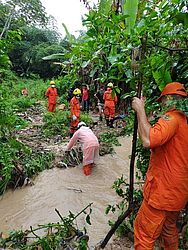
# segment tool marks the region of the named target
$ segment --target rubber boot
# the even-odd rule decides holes
[[[106,119],[106,124],[108,128],[110,124],[109,125],[109,120]]]
[[[86,176],[90,175],[91,171],[91,165],[89,164],[87,165],[85,165],[84,168],[84,173]]]
[[[109,123],[110,128],[114,128],[113,124],[113,120],[110,120]]]

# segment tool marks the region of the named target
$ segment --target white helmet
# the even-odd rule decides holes
[[[83,126],[86,126],[85,122],[79,122],[77,127],[78,129]]]

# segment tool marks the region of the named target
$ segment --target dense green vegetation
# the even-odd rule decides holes
[[[10,235],[6,238],[0,238],[0,246],[9,249],[31,250],[40,249],[45,249],[43,250],[52,249],[71,249],[84,250],[88,249],[88,242],[89,238],[86,234],[86,229],[84,228],[81,232],[78,228],[76,222],[76,218],[82,214],[85,214],[85,219],[88,224],[91,225],[90,219],[90,215],[92,211],[92,203],[91,203],[76,215],[71,212],[70,211],[68,217],[62,217],[58,210],[56,208],[55,210],[61,219],[60,222],[54,223],[49,223],[44,225],[40,225],[36,228],[30,227],[30,230],[26,230],[24,231],[20,230],[16,231],[17,230],[11,231]]]
[[[0,145],[2,149],[0,153],[0,193],[3,193],[12,177],[12,169],[21,163],[25,175],[29,176],[50,166],[50,162],[54,156],[50,154],[42,155],[16,140],[15,135],[16,128],[23,128],[29,124],[28,120],[20,117],[17,113],[25,111],[32,107],[43,110],[44,116],[44,124],[41,130],[42,136],[50,137],[59,134],[64,137],[67,133],[69,124],[68,111],[59,110],[53,115],[46,113],[46,102],[44,94],[49,80],[54,79],[58,89],[58,104],[64,103],[68,108],[67,92],[70,87],[81,87],[82,83],[89,85],[91,96],[101,83],[114,82],[119,100],[117,109],[128,115],[125,133],[131,133],[134,116],[130,108],[130,100],[119,97],[131,96],[137,92],[138,84],[142,84],[142,94],[146,99],[145,103],[147,114],[152,116],[151,110],[155,113],[155,119],[160,112],[160,108],[156,100],[163,87],[169,82],[178,81],[184,84],[188,89],[188,24],[187,1],[181,0],[126,0],[118,1],[100,0],[98,6],[90,10],[83,20],[83,25],[87,28],[87,32],[83,31],[77,39],[66,30],[66,37],[62,38],[55,27],[55,20],[47,15],[44,8],[39,0],[9,0],[0,2],[0,93]],[[139,179],[144,179],[147,168],[150,152],[144,149],[138,141],[137,146],[137,166]],[[118,143],[111,135],[106,134],[101,137],[103,141],[111,141],[111,143]],[[179,109],[187,112],[187,100],[176,104]],[[23,97],[20,91],[26,86],[29,90],[29,97]],[[83,120],[90,123],[90,117],[83,115]],[[123,203],[125,203],[128,191],[124,190]],[[136,197],[141,198],[140,193],[136,193]],[[130,219],[129,228],[132,224],[133,218]],[[122,213],[122,205],[118,205],[121,211]],[[82,1],[88,6],[88,1]],[[21,160],[26,156],[25,161]]]

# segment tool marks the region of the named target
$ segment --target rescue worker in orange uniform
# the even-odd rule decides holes
[[[117,102],[117,97],[115,93],[113,94],[112,95],[113,83],[108,83],[107,85],[107,89],[104,93],[103,100],[104,98],[104,113],[107,127],[113,128],[113,122],[115,115],[115,106]]]
[[[48,99],[48,111],[51,112],[55,112],[57,100],[57,90],[55,84],[55,82],[54,81],[50,81],[50,86],[47,90],[45,94],[46,97],[47,95]]]
[[[77,88],[73,91],[74,96],[72,98],[70,102],[70,114],[71,122],[70,137],[72,137],[72,136],[77,129],[78,124],[80,119],[80,106],[81,94],[81,90]]]
[[[160,237],[162,247],[166,250],[178,250],[178,232],[176,226],[176,222],[180,211],[185,207],[188,200],[188,119],[183,111],[177,110],[173,104],[158,121],[154,126],[151,126],[147,119],[144,107],[144,101],[134,97],[132,103],[132,108],[136,111],[138,120],[138,131],[144,147],[150,148],[151,152],[149,167],[147,171],[145,184],[144,187],[144,199],[136,217],[134,224],[134,250],[150,250],[154,249],[156,239]],[[186,89],[181,83],[173,82],[166,85],[158,99],[162,104],[163,109],[167,104],[167,100],[180,100],[187,97]]]

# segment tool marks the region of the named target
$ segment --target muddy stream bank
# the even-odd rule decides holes
[[[33,186],[28,186],[11,191],[7,191],[0,200],[0,231],[6,232],[11,229],[26,229],[31,226],[35,227],[39,224],[44,224],[50,222],[56,222],[60,220],[54,209],[57,208],[63,216],[67,216],[69,211],[70,211],[76,214],[93,201],[91,219],[91,226],[87,225],[82,214],[78,219],[78,224],[80,228],[86,226],[90,238],[89,243],[90,247],[94,246],[101,241],[109,230],[108,221],[113,216],[105,215],[105,209],[107,205],[116,203],[118,198],[114,191],[111,187],[114,181],[123,174],[128,181],[129,169],[129,157],[131,149],[131,137],[119,137],[120,146],[114,146],[116,154],[101,156],[96,167],[94,167],[90,176],[84,176],[81,165],[74,168],[65,169],[53,168],[42,172],[33,180],[34,184]],[[125,247],[122,249],[131,249]]]

